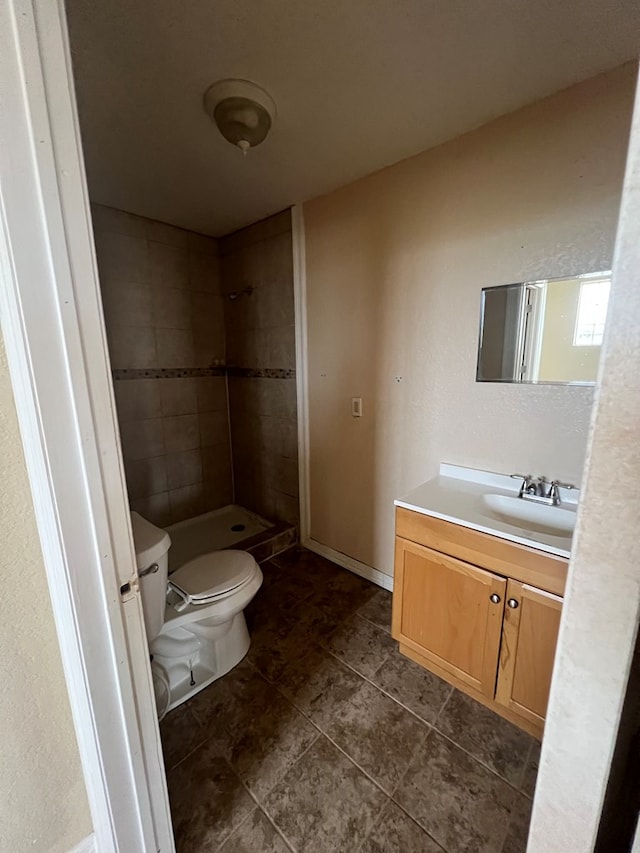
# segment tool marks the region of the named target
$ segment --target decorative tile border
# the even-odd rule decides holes
[[[226,368],[227,376],[250,378],[261,378],[288,379],[295,378],[296,374],[295,369],[258,368],[243,368],[230,366]]]
[[[262,369],[231,367],[227,367],[222,365],[207,368],[135,369],[112,369],[112,378],[116,380],[157,379],[168,379],[219,376],[226,376],[250,378],[291,379],[296,377],[296,369],[284,369],[266,368]]]
[[[227,370],[225,366],[215,366],[206,368],[138,369],[112,369],[112,378],[116,380],[145,379],[160,379],[183,378],[217,376],[225,376]]]

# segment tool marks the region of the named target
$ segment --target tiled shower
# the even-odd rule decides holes
[[[288,210],[218,240],[111,208],[93,204],[92,209],[98,265],[130,506],[154,523],[165,526],[235,502],[271,520],[298,524],[297,422],[291,216]]]

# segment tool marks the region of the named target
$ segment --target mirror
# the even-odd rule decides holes
[[[491,287],[482,289],[481,316],[476,381],[544,384],[595,384],[608,306],[611,272],[606,271],[569,277]]]

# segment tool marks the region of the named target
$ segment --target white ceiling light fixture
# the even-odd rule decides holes
[[[238,79],[225,79],[212,84],[204,94],[204,109],[226,140],[239,148],[245,156],[248,150],[264,141],[277,114],[275,102],[265,90],[250,81]]]

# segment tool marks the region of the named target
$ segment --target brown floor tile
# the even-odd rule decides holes
[[[272,562],[276,565],[293,572],[303,574],[312,584],[324,584],[331,578],[340,574],[343,570],[335,564],[321,556],[314,553],[300,546],[296,546],[272,558]]]
[[[331,652],[354,668],[358,672],[367,677],[371,677],[390,654],[394,651],[395,643],[387,632],[358,616],[354,616],[336,628],[332,634],[323,643]]]
[[[253,642],[248,657],[233,670],[166,717],[161,726],[178,853],[285,853],[293,848],[298,853],[383,853],[441,853],[438,844],[449,853],[525,853],[531,803],[539,755],[539,744],[498,717],[398,653],[389,632],[390,594],[304,549],[294,549],[264,564],[265,585],[246,612]],[[443,729],[447,737],[431,730],[412,714]],[[391,802],[379,786],[390,792],[402,807]],[[269,814],[257,808],[247,786]],[[519,793],[496,774],[498,772],[524,793]]]
[[[433,730],[416,752],[410,766],[395,795],[397,802],[442,846],[451,853],[499,853],[506,834],[516,797],[522,797],[506,783],[467,754]]]
[[[260,809],[255,809],[233,834],[229,837],[219,849],[219,853],[290,853],[290,849],[285,843],[268,819]]]
[[[372,827],[375,819],[386,800],[385,795],[335,747],[325,737],[320,737],[271,792],[266,799],[264,808],[298,853],[346,853],[357,851]]]
[[[286,570],[271,561],[261,565],[263,576],[263,584],[253,600],[250,606],[255,608],[263,602],[272,610],[286,611],[299,604],[307,598],[315,591],[315,587],[303,573]]]
[[[165,767],[168,771],[206,740],[206,732],[202,727],[187,704],[183,704],[166,715],[160,724],[160,730]]]
[[[528,796],[533,797],[537,780],[539,765],[541,745],[538,741],[534,740],[525,766],[522,783],[519,789]]]
[[[521,783],[526,760],[534,740],[531,736],[462,692],[455,689],[436,723],[437,729],[449,737],[479,760],[516,787]]]
[[[526,853],[529,828],[531,818],[532,802],[529,798],[520,794],[516,799],[512,813],[506,837],[501,853]]]
[[[325,729],[327,735],[342,749],[390,795],[394,792],[416,749],[426,737],[428,728],[408,711],[367,682],[363,682],[362,686],[349,701],[336,708]]]
[[[299,658],[287,665],[277,685],[281,692],[319,727],[324,730],[338,710],[355,695],[364,682],[362,678],[331,655],[319,648],[310,648]]]
[[[392,603],[392,596],[389,591],[382,589],[377,589],[373,594],[369,601],[357,611],[358,615],[390,633],[391,629]]]
[[[284,614],[273,614],[271,621],[263,623],[251,636],[251,645],[247,658],[269,681],[274,682],[279,680],[287,666],[301,657],[313,645],[316,637],[321,635],[318,629],[308,624],[306,617],[308,610],[300,617],[302,607]]]
[[[177,853],[212,853],[254,808],[255,804],[245,789],[237,775],[226,761],[206,746],[196,751],[167,775]]]
[[[434,723],[453,689],[450,685],[421,666],[407,658],[395,649],[373,675],[371,680],[392,696],[427,722]]]
[[[232,712],[226,719],[225,733],[230,747],[229,760],[241,778],[259,800],[264,797],[290,766],[310,745],[318,735],[317,730],[273,686],[269,684],[256,672],[247,666],[235,669],[236,677],[229,684]]]
[[[416,823],[401,809],[394,803],[389,803],[380,816],[373,830],[361,849],[360,853],[444,853],[441,847],[426,834],[420,826]]]

